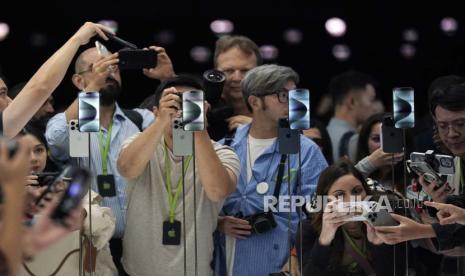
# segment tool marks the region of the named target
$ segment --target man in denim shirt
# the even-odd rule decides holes
[[[265,203],[269,202],[266,196],[272,196],[274,192],[281,155],[278,151],[278,143],[277,139],[279,119],[288,117],[288,90],[295,89],[299,79],[298,74],[289,67],[273,65],[263,65],[249,71],[242,82],[242,89],[245,101],[253,116],[252,123],[240,127],[237,131],[231,145],[241,160],[241,172],[236,190],[225,202],[223,209],[224,216],[219,219],[218,230],[225,235],[226,270],[228,275],[246,275],[267,276],[271,273],[281,271],[289,256],[288,231],[288,212],[275,212],[273,216],[278,226],[265,233],[257,234],[251,232],[252,227],[248,221],[237,217],[253,215],[264,211]],[[292,154],[287,162],[279,195],[288,195],[288,186],[287,179],[291,180],[291,194],[296,196],[300,184],[301,195],[310,196],[314,191],[319,175],[327,164],[317,145],[309,139],[301,135],[300,139],[302,159],[302,173],[300,181],[296,183],[296,175],[299,165],[298,154]],[[294,243],[298,222],[298,213],[291,209],[291,223],[292,243]],[[287,165],[290,161],[291,176],[287,176]],[[215,275],[222,275],[221,269],[217,266]]]

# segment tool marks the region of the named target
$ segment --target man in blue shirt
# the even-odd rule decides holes
[[[218,230],[225,235],[225,243],[226,265],[227,275],[243,275],[266,276],[273,272],[281,271],[289,256],[288,231],[288,212],[281,210],[273,213],[277,226],[267,232],[259,234],[251,232],[252,227],[247,220],[242,219],[237,216],[247,216],[263,212],[268,199],[274,192],[281,155],[278,150],[278,122],[280,118],[288,118],[288,90],[295,89],[300,77],[295,71],[288,67],[273,65],[262,65],[249,71],[242,82],[242,89],[245,101],[253,116],[252,123],[240,127],[237,131],[231,145],[241,160],[241,171],[236,190],[225,202],[223,209],[224,216],[219,219]],[[288,195],[288,178],[291,182],[291,194],[296,196],[300,186],[300,195],[309,196],[314,192],[320,172],[328,165],[317,145],[309,139],[301,135],[300,139],[302,160],[302,175],[298,184],[296,175],[299,165],[298,154],[292,154],[287,162],[279,195]],[[293,244],[299,220],[297,212],[291,210],[291,231]],[[287,166],[289,162],[291,167],[291,175],[287,176]],[[216,275],[224,274],[221,270],[217,265]]]
[[[121,274],[122,267],[120,263],[122,252],[122,238],[124,234],[127,204],[126,199],[126,182],[117,169],[116,163],[122,143],[127,139],[151,124],[154,119],[153,113],[144,109],[122,110],[116,102],[121,90],[121,76],[117,64],[119,60],[117,53],[102,58],[94,47],[83,52],[77,59],[75,65],[75,73],[72,77],[73,84],[79,89],[91,93],[100,92],[100,132],[90,133],[90,170],[96,174],[92,183],[92,189],[102,194],[101,186],[97,184],[97,177],[106,180],[104,184],[109,183],[113,186],[109,190],[115,191],[103,196],[103,205],[111,208],[116,218],[116,228],[110,246],[114,260]],[[53,158],[58,161],[65,162],[69,160],[69,139],[68,124],[70,120],[76,120],[78,116],[78,104],[76,99],[63,113],[59,113],[50,120],[47,126],[46,137]],[[157,67],[149,70],[144,69],[144,73],[151,78],[165,78],[174,74],[170,60],[162,47],[150,47],[158,54]],[[89,158],[80,157],[78,163],[84,167],[89,167]]]

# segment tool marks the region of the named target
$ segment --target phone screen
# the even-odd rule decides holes
[[[289,121],[291,129],[297,129],[301,130],[310,128],[310,94],[308,89],[294,89],[289,91],[288,97],[289,111]]]
[[[79,131],[84,132],[98,132],[100,128],[99,113],[99,93],[94,92],[90,93],[86,92],[82,92],[78,94],[78,105]]]
[[[204,95],[203,91],[199,90],[195,90],[193,91],[189,91],[182,93],[182,112],[183,116],[184,130],[191,131],[200,131],[204,129]]]
[[[413,128],[415,124],[414,105],[414,92],[413,88],[409,87],[403,87],[399,88],[394,88],[393,93],[393,109],[395,128]]]

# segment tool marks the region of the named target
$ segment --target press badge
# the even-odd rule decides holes
[[[97,178],[97,182],[98,190],[99,194],[103,197],[114,197],[116,196],[116,192],[115,179],[113,175],[98,175]]]
[[[175,220],[172,224],[169,220],[163,222],[163,240],[162,244],[165,245],[180,245],[181,233],[181,225],[180,221]]]

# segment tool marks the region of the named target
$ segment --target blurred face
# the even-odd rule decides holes
[[[376,150],[381,147],[380,140],[381,127],[381,123],[377,123],[372,126],[370,133],[368,137],[368,148],[369,154],[373,153]]]
[[[272,94],[260,97],[260,107],[253,111],[254,115],[257,112],[262,120],[267,120],[277,126],[278,122],[280,118],[288,118],[288,108],[287,95],[285,95],[288,91],[296,88],[296,85],[294,81],[288,81],[287,83],[281,91],[275,91],[280,93],[278,94]]]
[[[226,77],[225,83],[223,91],[223,96],[226,101],[233,100],[242,100],[243,98],[240,82],[241,82],[247,72],[257,66],[257,60],[255,54],[248,55],[241,50],[237,47],[234,47],[220,54],[217,59],[217,69],[225,73]]]
[[[101,88],[100,93],[100,97],[101,105],[106,106],[113,105],[116,101],[121,91],[121,77],[120,72],[117,66],[112,69],[111,73],[107,78],[105,86]],[[88,85],[93,78],[95,78],[96,73],[92,72],[92,64],[101,59],[95,48],[93,48],[87,52],[83,58],[84,62],[84,67],[79,74],[84,80],[84,87]]]
[[[465,157],[465,111],[460,111],[456,112],[447,110],[439,106],[435,109],[435,119],[440,139],[449,150],[456,156]]]
[[[42,119],[51,117],[55,111],[53,106],[54,102],[53,96],[50,96],[40,109],[37,112],[34,116],[35,119]]]
[[[31,159],[30,164],[31,172],[35,173],[39,173],[44,171],[46,165],[47,159],[47,151],[45,145],[38,140],[35,136],[29,134],[25,136],[25,138],[28,143],[28,144],[31,149]]]
[[[8,89],[5,83],[1,78],[0,81],[0,111],[2,111],[12,102],[11,98],[9,98],[7,94],[8,90]]]
[[[354,109],[356,113],[357,121],[359,124],[363,124],[366,120],[368,118],[376,112],[375,100],[376,96],[376,92],[374,88],[371,84],[367,84],[365,89],[357,91],[354,97]]]

